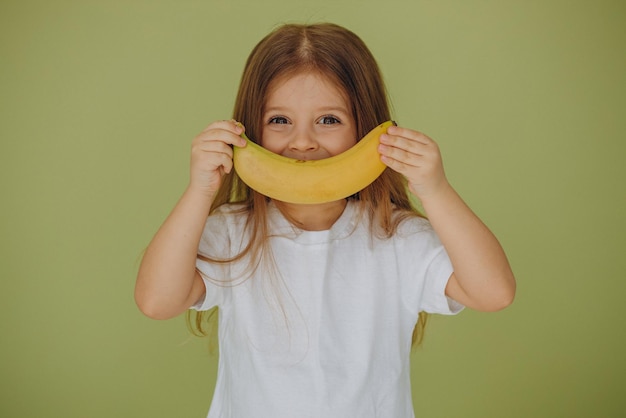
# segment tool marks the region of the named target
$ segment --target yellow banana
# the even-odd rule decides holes
[[[251,188],[264,195],[277,200],[291,203],[308,204],[323,203],[337,200],[350,196],[371,184],[384,170],[386,166],[381,162],[378,150],[379,138],[394,122],[388,121],[373,129],[351,148],[342,153],[325,159],[303,161],[282,156],[274,153],[249,140],[243,133],[242,137],[247,141],[246,147],[234,147],[233,162],[238,176]]]

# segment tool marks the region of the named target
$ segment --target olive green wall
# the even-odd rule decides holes
[[[206,354],[206,341],[189,336],[183,318],[158,323],[141,316],[133,302],[134,278],[141,252],[186,185],[190,139],[211,121],[229,117],[241,69],[253,44],[281,22],[333,21],[354,30],[368,43],[383,68],[398,121],[427,133],[440,143],[450,181],[501,239],[519,281],[515,305],[495,315],[467,311],[455,318],[437,317],[431,321],[426,341],[413,357],[414,400],[418,417],[617,417],[626,410],[626,329],[621,318],[626,284],[626,163],[626,4],[621,1],[528,1],[478,0],[404,1],[270,0],[256,1],[70,1],[3,0],[0,4],[0,308],[0,417],[204,417],[214,385],[215,359]]]

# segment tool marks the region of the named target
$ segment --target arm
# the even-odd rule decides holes
[[[446,288],[446,295],[466,306],[481,311],[494,311],[502,309],[511,304],[514,298],[516,286],[515,280],[504,251],[494,235],[470,209],[447,181],[438,147],[433,140],[418,132],[398,127],[389,127],[388,134],[381,137],[381,159],[388,166],[406,176],[411,191],[419,198],[434,229],[447,251],[452,263],[454,270]]]
[[[195,267],[199,243],[211,205],[221,184],[222,177],[232,169],[232,149],[229,145],[245,146],[245,141],[239,136],[244,128],[232,121],[221,121],[210,125],[193,140],[192,149],[190,182],[177,204],[151,241],[143,257],[137,277],[135,289],[135,300],[140,310],[146,315],[155,319],[168,319],[183,313],[201,298],[205,291],[205,286]]]

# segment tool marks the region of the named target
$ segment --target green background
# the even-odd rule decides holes
[[[510,309],[490,314],[466,311],[459,316],[433,318],[423,346],[413,355],[414,400],[417,417],[618,417],[626,411],[626,334],[622,308],[626,286],[626,163],[626,4],[620,0],[569,1],[547,0],[338,1],[334,0],[192,1],[51,1],[1,0],[0,5],[0,261],[0,417],[204,417],[214,388],[216,358],[207,355],[207,341],[189,336],[183,318],[157,322],[141,316],[133,302],[133,286],[141,253],[187,183],[190,140],[212,120],[229,118],[244,61],[255,43],[279,23],[333,21],[354,30],[371,47],[385,74],[398,122],[425,132],[440,143],[449,180],[502,241],[518,279],[518,297]]]

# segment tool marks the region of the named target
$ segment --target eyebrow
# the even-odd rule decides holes
[[[348,108],[340,106],[330,106],[326,107],[322,107],[315,110],[322,112],[328,112],[330,113],[335,112],[339,112],[349,114]],[[273,106],[264,109],[264,114],[268,113],[277,112],[283,112],[290,109],[288,107],[278,106]]]

